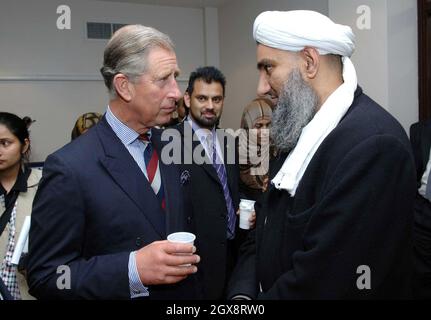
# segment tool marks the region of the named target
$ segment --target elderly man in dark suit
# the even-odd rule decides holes
[[[187,213],[181,192],[180,173],[176,166],[164,164],[159,158],[163,144],[156,126],[168,122],[181,94],[176,81],[178,66],[172,43],[168,36],[152,28],[132,24],[121,29],[114,34],[105,49],[102,73],[111,98],[106,113],[99,123],[85,134],[48,157],[44,167],[43,177],[34,204],[30,234],[28,269],[29,290],[36,298],[87,299],[126,299],[146,297],[150,299],[174,299],[195,298],[198,291],[193,274],[197,272],[196,264],[200,257],[192,253],[197,249],[190,244],[171,243],[165,240],[168,233],[187,230]]]
[[[244,245],[229,288],[229,297],[266,299],[348,299],[407,298],[411,296],[411,269],[413,206],[415,191],[415,169],[409,141],[402,127],[391,115],[366,95],[358,85],[354,66],[349,58],[354,51],[354,35],[349,27],[336,24],[319,13],[311,11],[290,11],[286,12],[264,12],[257,17],[254,23],[253,35],[257,43],[257,56],[259,75],[258,94],[269,94],[278,100],[272,121],[272,139],[282,154],[270,167],[270,186],[258,208],[256,232]]]
[[[431,181],[429,181],[431,169],[430,153],[431,145],[431,120],[413,124],[410,129],[410,139],[413,149],[415,159],[417,174],[417,189],[415,205],[414,244],[414,263],[415,261],[414,294],[414,298],[422,298],[431,299],[431,201]]]

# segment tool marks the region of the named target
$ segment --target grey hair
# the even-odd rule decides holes
[[[292,70],[284,84],[276,107],[272,115],[272,126],[270,130],[271,136],[276,147],[283,152],[288,152],[295,147],[304,127],[311,121],[317,111],[319,99],[316,92],[303,78],[298,68]]]
[[[169,36],[151,27],[147,27],[142,25],[128,25],[116,31],[108,43],[104,51],[104,57],[103,66],[100,71],[104,79],[105,84],[108,89],[111,99],[117,96],[115,88],[113,85],[113,79],[115,75],[121,73],[127,76],[133,83],[141,75],[147,71],[147,57],[150,49],[158,47],[171,51],[174,51],[174,45]]]

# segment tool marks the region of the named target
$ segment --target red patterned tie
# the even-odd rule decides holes
[[[139,135],[139,140],[143,141],[146,145],[144,152],[144,157],[146,168],[148,180],[151,186],[158,198],[161,204],[162,209],[165,209],[166,204],[165,203],[163,183],[162,182],[159,164],[159,159],[157,151],[154,149],[152,144],[147,134]]]

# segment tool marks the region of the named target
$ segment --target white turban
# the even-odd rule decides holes
[[[320,54],[335,54],[350,57],[353,53],[355,46],[355,37],[350,27],[335,23],[327,17],[315,11],[299,10],[293,11],[267,11],[260,14],[255,20],[253,30],[253,37],[259,43],[273,48],[290,51],[299,51],[307,46],[316,48]]]

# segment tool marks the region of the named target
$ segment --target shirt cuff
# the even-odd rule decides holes
[[[149,296],[149,293],[148,288],[143,285],[140,279],[136,264],[136,260],[135,255],[136,255],[136,251],[134,251],[130,253],[129,258],[128,269],[129,281],[130,293],[131,299]]]

